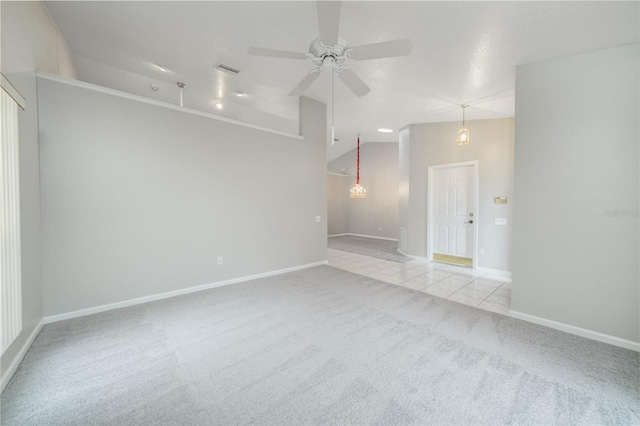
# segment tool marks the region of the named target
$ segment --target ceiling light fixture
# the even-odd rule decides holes
[[[377,131],[383,133],[392,133],[393,131],[392,129],[384,128],[378,128]]]
[[[234,91],[235,96],[240,97],[244,97],[247,95],[243,92],[238,90],[236,91]]]
[[[185,83],[181,82],[177,82],[177,85],[180,89],[179,98],[180,106],[182,107],[184,106],[183,99],[183,90],[186,85]]]
[[[466,145],[470,143],[470,130],[465,127],[465,110],[468,106],[467,104],[463,104],[459,106],[461,106],[463,113],[462,128],[458,131],[457,136],[457,144],[460,145]]]
[[[360,139],[358,134],[357,145],[357,167],[356,180],[356,184],[350,191],[350,198],[354,198],[354,199],[358,200],[362,199],[366,197],[366,190],[360,184]]]
[[[217,109],[221,109],[223,108],[223,104],[219,102],[218,101],[215,105]]]
[[[164,72],[168,72],[170,71],[169,68],[166,67],[158,64],[156,64],[156,66],[160,71]]]

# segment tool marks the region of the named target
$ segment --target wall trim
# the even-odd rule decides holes
[[[0,73],[0,86],[16,103],[20,109],[24,111],[26,108],[26,103],[25,99],[10,81],[10,80],[6,78],[4,74]]]
[[[25,356],[28,351],[45,324],[44,317],[36,326],[15,357],[5,372],[5,374],[1,376],[0,392],[3,392],[6,387],[11,380]]]
[[[393,241],[398,242],[398,239],[391,238],[378,236],[369,235],[352,233],[348,233],[344,235],[352,236],[368,238],[384,240],[389,241]]]
[[[351,236],[369,238],[382,240],[398,242],[398,239],[384,237],[368,235],[363,234],[347,233],[343,233],[339,234],[336,234],[328,235],[328,238],[344,236]]]
[[[240,126],[280,135],[299,140],[305,139],[302,135],[292,133],[267,127],[202,111],[180,106],[157,100],[89,83],[71,79],[40,71],[36,72],[37,77],[93,91],[148,104],[178,111],[185,113],[204,117],[233,124]]]
[[[201,291],[252,280],[291,272],[322,265],[327,265],[329,260],[325,260],[306,264],[242,277],[180,289],[122,301],[98,306],[44,317],[44,324],[52,323],[69,319],[76,318],[117,309],[146,303]]]
[[[635,351],[640,353],[640,342],[635,342],[590,330],[567,324],[539,317],[523,313],[516,311],[510,310],[509,315],[514,318],[537,324],[579,336]]]
[[[422,259],[422,260],[426,259],[426,258],[419,256],[411,255],[405,252],[399,248],[398,247],[397,252],[400,254],[404,256],[408,257],[412,259]]]

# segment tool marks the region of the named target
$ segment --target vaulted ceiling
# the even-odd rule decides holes
[[[335,112],[336,144],[326,143],[329,161],[354,148],[357,134],[365,141],[397,141],[397,131],[408,124],[461,120],[460,104],[469,104],[467,120],[514,116],[515,72],[517,65],[637,42],[640,38],[640,10],[638,1],[568,2],[483,2],[354,1],[342,3],[339,34],[350,47],[400,38],[411,38],[414,48],[409,56],[353,62],[350,66],[372,90],[364,96],[358,98],[337,78],[335,84]],[[53,1],[44,3],[74,55],[78,79],[174,103],[179,99],[178,80],[187,84],[184,93],[185,106],[297,133],[298,99],[287,94],[314,67],[310,61],[253,56],[246,51],[251,45],[307,53],[310,43],[318,37],[317,3],[309,1],[278,2],[211,1],[74,2]],[[331,72],[325,72],[304,94],[331,105]],[[236,75],[214,69],[220,62],[241,71]],[[377,132],[379,127],[394,129],[390,135]],[[163,72],[158,65],[169,69]]]

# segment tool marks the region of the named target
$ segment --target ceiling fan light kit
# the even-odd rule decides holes
[[[349,47],[346,41],[339,37],[339,32],[341,5],[341,1],[317,1],[317,8],[319,37],[311,42],[308,53],[304,53],[257,47],[249,47],[248,52],[253,55],[312,61],[315,66],[294,88],[288,95],[299,97],[323,72],[325,68],[330,68],[356,96],[360,97],[369,93],[370,89],[348,66],[349,62],[356,61],[409,55],[412,49],[412,42],[408,39],[402,39],[376,43],[353,47]]]
[[[462,104],[461,107],[463,111],[463,116],[462,127],[457,133],[457,144],[460,145],[466,145],[470,143],[470,130],[465,127],[465,109],[469,106],[466,104]]]

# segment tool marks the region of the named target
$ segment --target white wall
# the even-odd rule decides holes
[[[478,266],[502,271],[511,271],[510,253],[511,247],[513,177],[513,149],[514,141],[513,118],[487,120],[473,120],[467,122],[472,135],[471,144],[464,146],[458,146],[455,140],[456,134],[460,127],[459,122],[419,124],[412,124],[409,128],[402,131],[400,136],[400,185],[401,189],[400,208],[400,226],[408,227],[408,254],[426,257],[428,237],[427,215],[428,203],[428,166],[475,160],[479,160],[479,210],[476,214],[475,222],[478,227],[478,247],[485,249],[485,254],[478,257],[477,262]],[[494,204],[494,196],[508,196],[508,204]],[[507,218],[507,226],[495,225],[495,217]]]
[[[26,109],[19,112],[21,215],[23,331],[1,358],[0,362],[3,387],[21,358],[21,351],[26,350],[30,336],[36,331],[43,317],[42,299],[40,233],[40,198],[37,93],[35,69],[71,77],[75,76],[74,67],[70,53],[41,2],[13,2],[1,1],[0,5],[1,23],[1,70],[26,100]]]
[[[328,236],[344,234],[349,232],[349,200],[348,195],[350,188],[350,184],[352,180],[351,176],[347,175],[331,173],[327,173],[327,216]]]
[[[515,212],[512,310],[540,318],[574,326],[634,342],[639,342],[639,220],[637,214],[639,203],[639,74],[640,45],[636,44],[517,67],[516,87]],[[607,213],[615,210],[622,212],[618,217]]]
[[[409,202],[410,174],[410,164],[411,160],[410,153],[411,148],[410,125],[399,131],[398,162],[398,207],[399,229],[404,229],[408,231],[409,225]],[[403,252],[408,253],[408,241],[403,240],[403,233],[400,231],[399,247]],[[405,238],[408,240],[408,234]]]
[[[398,219],[398,143],[368,143],[361,144],[361,160],[360,183],[367,191],[367,197],[361,200],[348,199],[349,189],[355,185],[356,163],[356,148],[350,151],[327,164],[328,171],[339,173],[344,169],[350,177],[347,191],[343,194],[348,204],[348,233],[380,237],[398,239],[399,232]]]
[[[38,78],[41,144],[44,313],[48,316],[210,283],[326,260],[326,105],[301,97],[301,126],[305,140],[267,132],[46,79]],[[216,265],[217,256],[224,256],[224,265]],[[319,223],[314,222],[317,214],[324,219]]]
[[[1,2],[2,26],[2,71],[5,76],[17,72],[37,70],[56,74],[75,79],[75,69],[70,51],[41,1],[20,2],[16,1]]]

